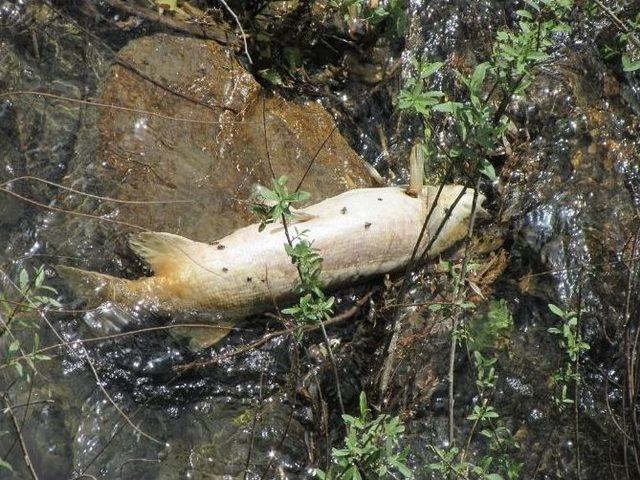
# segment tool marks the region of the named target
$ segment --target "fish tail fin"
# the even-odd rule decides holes
[[[73,267],[58,265],[55,269],[61,277],[66,281],[77,297],[85,300],[88,307],[95,307],[106,301],[111,301],[117,303],[123,303],[128,297],[127,293],[129,281],[128,280],[115,277],[97,272],[85,270]]]

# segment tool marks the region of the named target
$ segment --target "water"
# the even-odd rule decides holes
[[[566,478],[575,474],[575,440],[571,412],[559,417],[551,405],[550,376],[562,361],[556,340],[546,330],[557,323],[546,304],[582,309],[583,334],[592,347],[583,366],[584,381],[579,400],[583,479],[622,476],[621,438],[615,426],[625,408],[623,332],[629,261],[640,203],[638,77],[626,76],[604,63],[593,42],[603,35],[604,22],[584,22],[540,74],[527,101],[516,101],[510,111],[521,126],[517,148],[506,161],[498,184],[483,186],[492,196],[493,219],[479,231],[501,244],[507,260],[488,294],[506,300],[516,322],[505,349],[500,350],[495,405],[522,445],[520,457],[529,478]],[[94,38],[64,15],[28,2],[4,2],[0,8],[0,91],[37,90],[74,98],[96,99],[139,109],[135,112],[114,111],[29,94],[0,97],[0,181],[29,174],[93,194],[129,200],[188,202],[138,205],[109,203],[31,181],[14,182],[6,188],[43,204],[211,241],[252,219],[244,204],[254,182],[269,183],[258,84],[236,72],[234,83],[208,80],[215,62],[232,71],[238,64],[193,42],[165,37],[145,38],[160,29],[141,23],[126,31],[113,27],[116,11],[102,10],[108,20],[90,25]],[[281,328],[264,318],[241,323],[222,345],[198,353],[191,351],[185,338],[160,330],[82,344],[108,324],[129,323],[128,331],[182,321],[207,321],[191,311],[175,318],[105,306],[98,311],[46,314],[67,346],[51,351],[53,360],[40,362],[32,383],[14,381],[15,371],[2,370],[2,388],[15,409],[32,462],[41,479],[84,478],[241,478],[246,467],[250,478],[306,478],[312,466],[323,464],[327,443],[342,437],[332,378],[317,333],[310,337],[301,353],[283,336],[245,354],[228,356],[236,349],[260,338],[267,329]],[[411,2],[407,42],[380,40],[369,64],[398,65],[399,75],[371,89],[370,66],[356,55],[349,68],[357,74],[312,91],[339,119],[352,146],[394,183],[406,179],[405,157],[421,128],[395,110],[393,102],[402,79],[411,74],[411,58],[446,59],[459,67],[483,57],[481,48],[514,12],[512,2],[439,0],[427,3]],[[48,282],[60,290],[60,299],[69,310],[83,307],[56,275],[53,267],[60,262],[131,278],[148,272],[125,246],[132,227],[43,209],[4,194],[0,203],[0,268],[12,280],[22,267],[47,266]],[[434,460],[428,445],[446,445],[448,404],[446,377],[449,336],[447,325],[431,325],[428,313],[411,308],[389,396],[376,401],[405,419],[411,464],[420,478],[429,478],[423,467]],[[376,296],[377,309],[329,332],[335,340],[343,392],[349,407],[364,385],[375,392],[389,328],[383,299]],[[315,101],[303,106],[267,99],[270,152],[277,169],[297,179],[333,124]],[[342,139],[332,137],[306,184],[315,199],[370,182],[365,169]],[[463,437],[470,431],[465,419],[477,398],[471,364],[462,351],[456,363],[456,422]],[[182,99],[142,81],[124,67],[110,69],[113,53],[135,38],[143,38],[142,54],[128,47],[121,55],[130,60],[148,59],[147,73],[200,103]],[[416,300],[432,299],[448,276],[431,272],[412,277],[411,296]],[[0,456],[13,464],[17,473],[0,472],[2,478],[29,478],[13,434],[0,438]],[[254,104],[240,116],[211,107],[211,99],[221,97],[227,106]],[[165,105],[173,117],[210,122],[198,123],[149,116]],[[61,342],[44,324],[40,329],[42,346]],[[368,290],[367,285],[339,297],[345,306]],[[219,358],[207,368],[180,370],[182,365]],[[333,55],[314,57],[318,71],[308,67],[312,78]],[[632,334],[637,320],[637,295],[630,303]],[[453,80],[445,75],[436,78],[437,87],[447,88]],[[13,432],[11,421],[5,414],[0,429]],[[482,441],[470,444],[473,456],[483,451]],[[156,61],[172,54],[182,63]],[[330,418],[322,418],[323,402],[328,402]],[[183,74],[189,63],[193,76]]]

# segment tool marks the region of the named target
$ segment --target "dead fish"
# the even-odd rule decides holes
[[[91,304],[108,301],[128,307],[143,302],[168,313],[182,311],[211,311],[227,323],[268,310],[294,300],[299,277],[295,266],[285,251],[286,235],[282,224],[270,224],[260,233],[257,223],[240,229],[212,244],[196,242],[174,234],[163,232],[143,232],[130,237],[130,246],[153,270],[154,276],[131,280],[59,265],[58,270],[72,285],[76,292]],[[409,196],[402,187],[367,188],[351,190],[299,210],[289,227],[293,236],[303,231],[323,258],[321,280],[329,291],[366,279],[399,270],[407,265],[423,224],[436,196],[438,187],[426,186],[417,197]],[[473,203],[473,191],[469,189],[462,196],[428,253],[429,258],[436,256],[466,236]],[[463,188],[457,184],[444,187],[418,252],[422,253]],[[481,205],[485,198],[479,194],[477,211],[484,213]],[[226,334],[228,329],[224,328],[216,335],[215,342]]]

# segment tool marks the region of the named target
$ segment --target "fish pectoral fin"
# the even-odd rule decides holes
[[[217,343],[229,334],[232,329],[233,324],[228,322],[219,322],[218,324],[209,326],[201,326],[193,327],[191,326],[179,327],[172,330],[175,334],[188,338],[190,347],[196,351],[209,347]]]
[[[165,276],[170,275],[183,268],[191,262],[197,264],[200,250],[208,245],[199,243],[177,235],[165,232],[141,232],[130,237],[129,242],[131,249],[153,269],[155,275],[160,276]]]

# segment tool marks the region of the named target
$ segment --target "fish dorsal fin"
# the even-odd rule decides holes
[[[311,220],[317,217],[302,210],[291,209],[292,216],[289,223],[292,224],[303,223]]]
[[[175,272],[191,262],[196,262],[200,256],[198,250],[208,245],[187,239],[178,235],[165,232],[141,232],[130,237],[129,244],[133,251],[149,265],[153,269],[155,276],[167,276]]]

